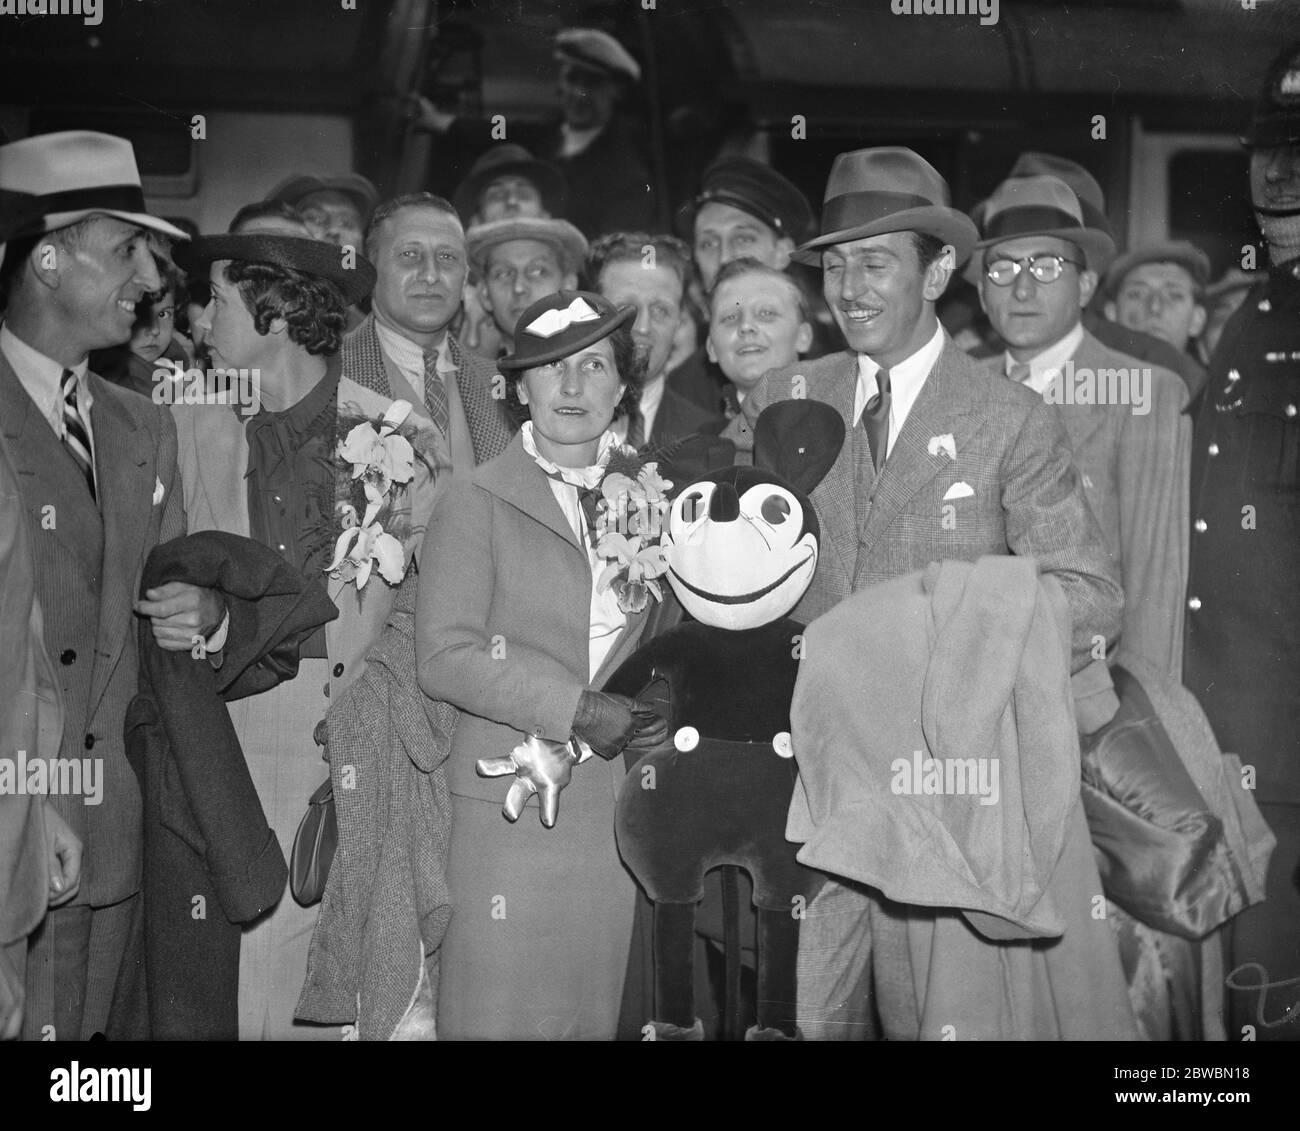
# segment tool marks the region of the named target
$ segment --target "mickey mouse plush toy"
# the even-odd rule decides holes
[[[755,428],[754,467],[733,466],[680,488],[661,539],[675,596],[695,620],[678,625],[640,648],[613,676],[605,688],[653,702],[675,732],[674,746],[650,752],[633,766],[620,792],[615,821],[620,852],[654,904],[654,1015],[645,1034],[656,1039],[703,1039],[694,1001],[694,920],[706,872],[720,865],[739,865],[752,876],[758,928],[757,1020],[745,1039],[793,1039],[799,909],[810,901],[820,881],[796,860],[796,849],[783,835],[796,772],[791,750],[789,710],[796,678],[803,625],[788,616],[811,582],[817,564],[819,525],[808,495],[831,467],[844,441],[844,424],[837,411],[818,401],[781,401],[762,412]]]

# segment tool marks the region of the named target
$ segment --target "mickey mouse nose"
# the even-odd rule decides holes
[[[739,499],[735,489],[730,483],[722,483],[717,485],[710,499],[709,517],[712,522],[717,523],[735,521],[739,515]]]

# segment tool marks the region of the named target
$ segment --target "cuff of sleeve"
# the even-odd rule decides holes
[[[1095,660],[1071,677],[1071,685],[1075,706],[1076,721],[1079,733],[1083,735],[1092,734],[1110,721],[1118,711],[1119,703],[1108,668],[1103,660]]]

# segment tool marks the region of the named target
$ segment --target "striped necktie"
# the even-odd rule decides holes
[[[78,466],[86,481],[92,500],[96,500],[95,482],[89,434],[79,409],[77,394],[78,384],[76,375],[72,370],[66,369],[62,373],[61,386],[63,401],[64,442],[66,449]]]
[[[887,457],[889,418],[892,400],[891,395],[889,371],[882,367],[876,373],[877,392],[867,402],[860,417],[860,421],[867,435],[874,467],[878,474]]]
[[[438,351],[432,350],[424,352],[424,383],[425,401],[435,425],[442,431],[443,435],[449,437],[449,402],[443,379],[437,368]]]

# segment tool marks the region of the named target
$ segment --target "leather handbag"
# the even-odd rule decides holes
[[[1110,670],[1121,705],[1114,719],[1095,733],[1081,739],[1083,804],[1106,896],[1145,925],[1192,940],[1202,938],[1253,902],[1226,841],[1222,822],[1205,802],[1169,738],[1140,682],[1118,665]]]
[[[307,811],[299,825],[294,838],[290,864],[290,887],[293,897],[301,906],[308,907],[318,903],[323,897],[330,869],[338,844],[338,829],[331,781],[328,777],[309,799]]]

